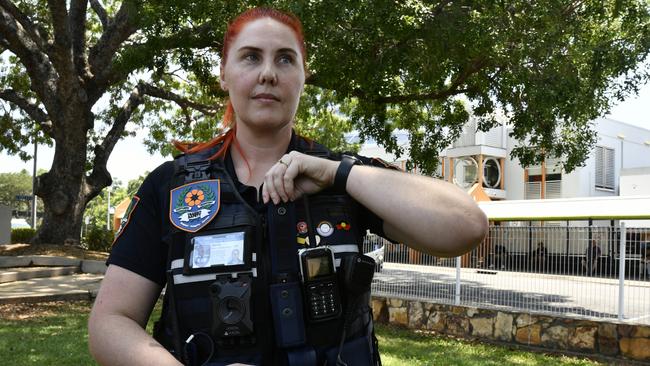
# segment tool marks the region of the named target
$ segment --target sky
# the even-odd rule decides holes
[[[151,171],[167,159],[157,153],[152,155],[147,152],[142,142],[142,138],[147,131],[139,131],[135,137],[129,137],[119,141],[116,145],[108,161],[107,167],[114,180],[119,180],[124,185],[148,171]],[[636,97],[632,97],[614,107],[606,117],[650,130],[650,83],[644,86]],[[2,151],[0,155],[0,173],[9,172],[18,172],[24,169],[31,173],[33,168],[33,161],[24,162],[16,156],[11,156]],[[38,149],[37,168],[49,170],[53,157],[53,149],[41,144]],[[31,154],[33,150],[33,144],[23,149]]]

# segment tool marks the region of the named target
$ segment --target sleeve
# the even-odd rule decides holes
[[[167,245],[163,241],[163,229],[162,224],[165,220],[164,201],[165,190],[173,174],[173,162],[167,162],[160,166],[146,177],[143,183],[134,197],[122,220],[110,253],[107,263],[119,266],[140,275],[157,283],[161,286],[165,285],[166,258],[168,254]]]
[[[383,220],[363,205],[359,204],[359,214],[360,224],[372,233],[376,234],[396,244],[398,243],[385,235],[383,228]],[[382,168],[401,171],[399,168],[379,158],[371,158],[355,154],[348,154],[356,157],[365,165]]]

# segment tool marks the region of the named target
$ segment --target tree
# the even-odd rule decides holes
[[[31,222],[31,201],[25,200],[20,200],[15,197],[20,196],[31,196],[32,192],[32,175],[25,170],[20,171],[22,172],[14,173],[0,173],[0,204],[10,206],[15,215],[30,218]],[[37,211],[40,215],[42,212],[42,202],[38,202],[37,207]]]
[[[548,156],[562,156],[567,171],[582,163],[595,137],[589,121],[607,111],[612,100],[625,98],[648,79],[648,70],[638,68],[650,49],[649,11],[647,0],[513,1],[478,0],[394,1],[323,0],[319,1],[273,1],[272,5],[293,11],[303,20],[309,49],[309,95],[299,117],[307,130],[322,131],[313,122],[336,122],[343,129],[356,128],[362,139],[373,138],[393,153],[403,153],[390,133],[399,127],[410,132],[410,159],[426,172],[434,169],[438,152],[456,138],[470,115],[477,117],[480,129],[487,130],[496,123],[495,113],[504,111],[513,127],[512,135],[522,142],[512,153],[526,165]],[[69,238],[78,239],[83,209],[112,179],[105,165],[117,141],[139,125],[150,128],[149,148],[169,152],[169,138],[204,139],[218,132],[224,95],[217,86],[219,51],[226,21],[249,6],[264,2],[141,0],[112,1],[88,0],[0,0],[0,98],[5,112],[0,119],[0,145],[14,154],[31,139],[56,142],[54,161],[50,171],[39,177],[36,193],[45,201],[45,218],[35,241],[60,243]],[[330,143],[344,143],[337,137]]]

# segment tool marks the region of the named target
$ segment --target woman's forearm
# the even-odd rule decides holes
[[[125,316],[102,314],[92,314],[89,323],[89,343],[90,351],[100,365],[182,365],[173,356],[134,321]]]
[[[469,251],[481,242],[487,233],[488,225],[486,217],[470,196],[459,188],[449,183],[428,177],[385,169],[363,166],[354,166],[351,171],[345,188],[351,196],[384,220],[384,230],[387,236],[421,251],[440,256],[455,256]]]

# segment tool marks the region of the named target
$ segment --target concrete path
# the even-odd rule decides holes
[[[67,258],[39,256],[26,256],[24,257],[0,257],[0,304],[68,300],[91,300],[95,298],[106,267],[102,261],[84,261]],[[26,267],[14,268],[18,264]]]

